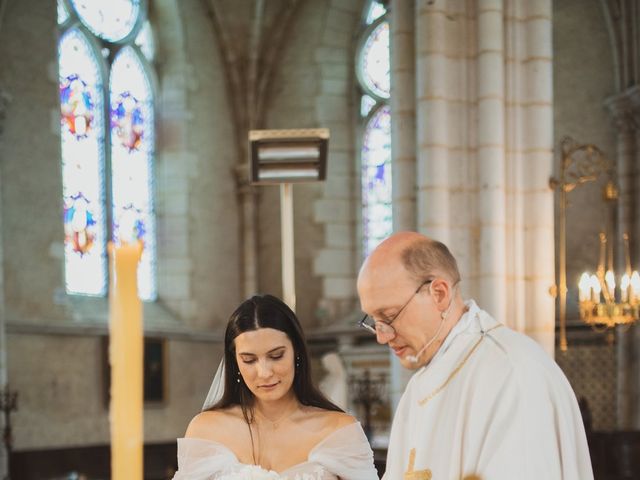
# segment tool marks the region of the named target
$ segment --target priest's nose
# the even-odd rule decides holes
[[[393,339],[396,335],[395,331],[392,330],[388,332],[380,330],[376,330],[376,339],[379,344],[386,344]]]

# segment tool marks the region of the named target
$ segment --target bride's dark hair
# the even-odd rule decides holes
[[[220,400],[207,410],[224,409],[235,405],[239,405],[248,424],[253,422],[253,412],[254,396],[243,381],[238,382],[239,369],[236,358],[235,345],[235,338],[244,332],[256,330],[260,328],[271,328],[284,332],[292,343],[294,350],[295,374],[292,388],[299,402],[304,405],[313,406],[332,411],[343,411],[326,398],[312,382],[308,350],[302,329],[298,319],[293,311],[281,300],[271,295],[256,295],[244,301],[232,314],[227,325],[224,340],[224,355],[225,369],[224,392]]]

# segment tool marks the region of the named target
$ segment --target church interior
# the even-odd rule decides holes
[[[0,477],[13,480],[104,479],[110,476],[109,243],[128,236],[145,245],[137,273],[144,337],[144,479],[171,479],[176,468],[176,442],[202,405],[222,355],[224,327],[237,304],[256,293],[286,296],[284,257],[291,258],[296,309],[310,346],[315,379],[326,393],[362,422],[382,472],[393,411],[409,376],[389,351],[357,325],[362,315],[356,289],[358,270],[369,252],[392,231],[415,230],[445,242],[457,258],[462,276],[461,291],[501,322],[534,338],[559,363],[580,402],[596,480],[640,479],[640,329],[638,325],[640,241],[640,3],[629,0],[0,0],[0,426],[4,431],[0,454]],[[252,183],[250,130],[328,129],[325,176],[318,181],[288,183],[293,217],[285,217],[283,185]],[[283,245],[286,226],[293,242]]]

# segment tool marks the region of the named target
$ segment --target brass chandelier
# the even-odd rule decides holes
[[[583,273],[578,283],[580,319],[597,331],[602,332],[620,325],[630,325],[639,319],[640,301],[640,276],[637,270],[632,271],[629,250],[629,238],[627,233],[623,234],[625,262],[624,272],[618,279],[614,269],[613,241],[607,238],[607,233],[600,232],[600,256],[595,274]],[[567,351],[566,324],[566,301],[567,291],[566,268],[566,225],[567,195],[577,187],[586,183],[598,180],[601,175],[608,177],[603,192],[603,200],[613,206],[618,201],[618,189],[613,181],[614,171],[612,164],[598,147],[592,144],[579,144],[569,137],[565,137],[560,144],[561,150],[560,179],[550,178],[550,187],[559,190],[559,247],[558,251],[559,269],[559,285],[556,289],[559,299],[560,347],[561,351]]]
[[[625,270],[618,283],[613,266],[612,247],[607,248],[607,238],[605,233],[600,233],[600,258],[595,275],[585,271],[581,277],[578,285],[579,291],[580,316],[583,321],[597,329],[613,328],[617,325],[630,324],[639,319],[640,303],[640,276],[637,270],[632,271],[629,250],[629,238],[627,233],[623,235],[625,259]]]

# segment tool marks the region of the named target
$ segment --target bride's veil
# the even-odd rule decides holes
[[[221,360],[203,405],[202,410],[206,410],[210,408],[214,405],[223,397],[225,385],[225,363],[224,358]]]

